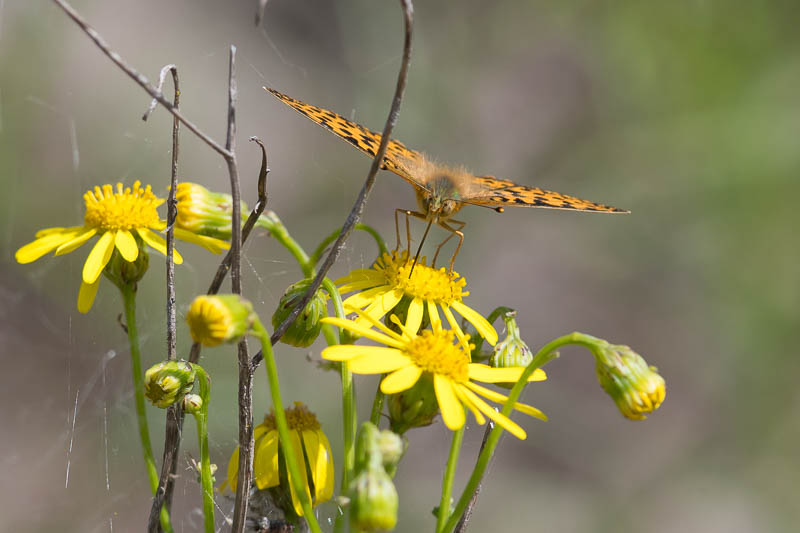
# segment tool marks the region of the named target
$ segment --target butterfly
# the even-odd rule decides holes
[[[465,223],[450,218],[466,204],[488,207],[502,213],[505,206],[515,206],[609,213],[629,213],[629,211],[581,199],[553,191],[517,184],[511,181],[490,176],[475,176],[463,167],[453,167],[436,163],[422,153],[408,148],[401,141],[389,140],[381,167],[398,175],[415,187],[419,211],[395,210],[395,218],[399,248],[399,237],[398,212],[406,215],[406,224],[408,228],[408,215],[428,222],[423,241],[433,223],[452,233],[449,237],[437,247],[434,263],[441,247],[455,235],[459,241],[450,263],[451,271],[464,239],[462,231]],[[372,157],[376,155],[382,136],[331,111],[308,104],[270,88],[263,87],[282,102]]]

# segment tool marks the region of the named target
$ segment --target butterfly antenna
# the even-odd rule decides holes
[[[424,243],[430,229],[433,221],[433,219],[430,219],[427,225],[413,262],[412,267],[409,273],[409,279],[413,273],[414,268],[416,265],[421,252],[422,247]]]

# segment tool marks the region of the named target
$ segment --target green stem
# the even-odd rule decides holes
[[[575,332],[558,338],[543,346],[536,354],[531,362],[523,372],[509,394],[508,399],[502,407],[501,414],[505,416],[509,415],[515,402],[519,397],[530,376],[535,370],[556,357],[555,350],[565,345],[574,344],[590,348],[596,345],[597,339],[588,335]],[[479,456],[469,480],[456,505],[453,513],[442,530],[444,532],[452,531],[466,508],[474,492],[480,483],[500,438],[502,430],[502,426],[496,425],[491,431],[485,447]]]
[[[209,452],[208,435],[208,407],[210,399],[210,379],[206,373],[200,366],[195,364],[194,366],[199,382],[199,394],[202,400],[202,405],[200,410],[194,414],[197,425],[198,436],[201,458],[201,481],[203,496],[203,508],[205,533],[214,533],[215,529],[214,524],[214,496]]]
[[[370,422],[374,424],[377,427],[379,427],[380,417],[383,410],[385,398],[385,394],[381,390],[380,386],[380,382],[386,377],[386,374],[382,374],[376,390],[375,396],[373,402],[370,418]]]
[[[453,434],[449,456],[442,484],[442,490],[441,497],[437,519],[436,533],[442,533],[444,526],[449,514],[452,490],[459,455],[463,439],[464,431],[464,425],[461,428],[453,432]]]
[[[268,230],[272,236],[292,254],[300,266],[305,276],[310,278],[313,274],[313,266],[315,263],[310,261],[309,257],[299,243],[293,239],[284,225],[274,212],[262,214],[255,225]]]
[[[143,451],[146,468],[152,493],[155,494],[159,484],[159,476],[153,454],[150,439],[145,404],[143,376],[136,319],[136,291],[135,283],[121,285],[120,289],[123,297],[125,314],[130,347],[135,403],[140,439]],[[169,515],[166,507],[162,506],[160,514],[161,525],[165,532],[172,533],[172,528]]]
[[[340,371],[342,387],[344,452],[341,490],[342,494],[347,490],[355,465],[355,445],[357,429],[357,417],[355,392],[352,373],[346,363],[342,362],[340,366]],[[345,315],[340,294],[330,278],[324,278],[322,286],[332,299],[336,316],[343,319]]]
[[[279,436],[279,441],[289,474],[289,479],[294,485],[295,492],[300,501],[304,516],[312,533],[322,533],[313,511],[307,490],[303,483],[305,476],[301,477],[301,471],[296,459],[282,402],[276,366],[269,335],[261,322],[257,318],[253,326],[253,332],[261,341],[265,367],[270,388],[276,424]]]
[[[340,233],[340,229],[337,229],[328,236],[318,245],[311,257],[311,266],[316,265],[327,246],[337,239]],[[389,252],[385,242],[377,231],[366,224],[359,223],[355,225],[354,229],[364,231],[370,234],[374,239],[379,249],[379,255]]]

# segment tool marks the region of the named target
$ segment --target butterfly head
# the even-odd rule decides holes
[[[462,203],[458,200],[459,192],[452,180],[449,176],[444,175],[428,182],[428,189],[418,189],[417,194],[417,201],[422,212],[426,214],[426,218],[435,222],[442,220],[446,220],[461,209]]]

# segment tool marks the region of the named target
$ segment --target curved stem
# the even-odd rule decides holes
[[[257,336],[261,342],[264,356],[264,362],[270,389],[276,424],[279,436],[279,443],[283,453],[289,475],[290,482],[294,484],[295,493],[300,501],[304,516],[312,533],[321,533],[320,527],[316,520],[308,494],[307,489],[303,484],[303,479],[300,468],[296,461],[297,456],[294,451],[288,425],[282,403],[276,366],[269,335],[261,322],[257,318],[253,326],[253,334]]]
[[[265,229],[294,256],[305,276],[310,278],[313,274],[313,263],[311,263],[308,256],[302,247],[288,232],[286,228],[274,212],[270,211],[260,216],[256,225]]]
[[[327,247],[338,238],[340,232],[339,228],[329,235],[318,245],[311,257],[311,265],[316,265]],[[368,225],[361,223],[359,223],[354,226],[354,230],[361,230],[370,234],[374,239],[379,249],[379,255],[381,256],[388,251],[386,244],[382,237],[375,229]]]
[[[498,306],[487,316],[487,320],[491,325],[499,317],[509,312],[514,312],[515,310],[511,308],[504,306]],[[481,349],[484,342],[484,338],[479,334],[474,336],[475,340],[475,346],[472,351],[474,358],[475,354],[480,354]]]
[[[555,350],[565,345],[574,344],[590,347],[594,345],[596,341],[594,337],[576,332],[558,338],[543,346],[536,354],[531,362],[523,372],[509,394],[508,399],[502,407],[501,414],[508,416],[526,384],[527,380],[534,371],[557,356]],[[455,507],[453,512],[442,531],[447,532],[453,530],[467,507],[472,496],[480,483],[500,438],[502,430],[502,426],[496,425],[490,433],[485,446],[479,456],[470,478]]]
[[[201,458],[201,481],[203,497],[203,508],[205,533],[214,533],[214,495],[210,462],[208,438],[208,406],[210,399],[210,379],[204,370],[198,365],[194,365],[199,383],[199,394],[202,400],[202,405],[200,410],[194,414],[197,425],[198,436]]]
[[[453,435],[448,460],[442,483],[442,490],[437,521],[436,532],[441,533],[445,523],[449,515],[452,490],[458,459],[463,439],[464,431],[464,426],[453,432]]]
[[[159,483],[159,476],[152,450],[146,413],[143,378],[136,317],[135,284],[127,284],[120,287],[123,298],[131,356],[131,362],[137,420],[141,444],[151,491],[155,494]],[[172,532],[169,514],[166,508],[162,506],[160,514],[161,527],[167,532]]]

